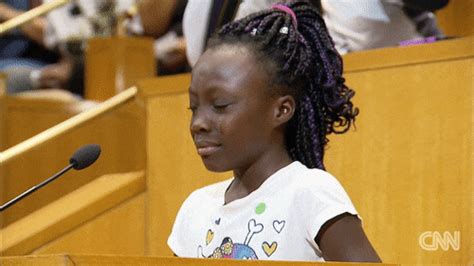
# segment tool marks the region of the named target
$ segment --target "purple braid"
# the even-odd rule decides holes
[[[325,148],[328,142],[327,135],[333,133],[338,134],[347,132],[354,122],[358,112],[358,108],[354,107],[351,100],[355,93],[344,84],[342,59],[336,50],[321,15],[306,1],[294,1],[289,4],[284,4],[295,13],[297,20],[297,29],[290,13],[277,9],[268,9],[250,15],[237,21],[227,24],[221,29],[210,43],[212,48],[223,44],[246,45],[262,64],[266,64],[266,68],[270,75],[272,84],[271,88],[280,88],[277,94],[291,94],[296,98],[297,108],[294,116],[289,122],[285,130],[285,144],[289,154],[293,160],[299,160],[308,167],[325,169],[323,161]]]

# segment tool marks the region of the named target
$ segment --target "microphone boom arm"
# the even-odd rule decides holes
[[[3,205],[0,206],[0,212],[1,212],[14,204],[25,197],[44,186],[53,181],[63,174],[75,166],[72,163],[54,175],[40,183],[40,184],[34,186],[20,194]]]

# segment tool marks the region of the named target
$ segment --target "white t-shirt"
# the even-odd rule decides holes
[[[309,169],[301,163],[296,161],[278,171],[268,178],[259,188],[247,196],[224,205],[224,198],[225,192],[231,183],[231,179],[202,188],[192,193],[183,204],[177,215],[173,229],[167,244],[178,257],[215,257],[239,259],[283,260],[324,261],[320,250],[314,240],[323,224],[336,216],[345,212],[358,215],[349,197],[341,185],[333,176],[326,172],[318,169]]]

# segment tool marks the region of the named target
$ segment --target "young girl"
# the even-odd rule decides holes
[[[305,2],[299,1],[288,4],[276,4],[270,9],[249,16],[224,26],[194,67],[189,93],[192,116],[190,129],[197,151],[208,170],[219,172],[232,170],[235,176],[231,179],[202,188],[192,193],[183,204],[177,216],[168,244],[176,256],[247,259],[296,260],[381,261],[365,235],[353,204],[338,181],[324,170],[323,158],[328,133],[345,133],[354,121],[358,111],[351,102],[354,92],[343,84],[341,59],[335,49],[320,15]]]

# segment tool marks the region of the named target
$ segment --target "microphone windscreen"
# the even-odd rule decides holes
[[[79,170],[83,169],[89,166],[95,162],[99,156],[101,152],[101,149],[99,145],[95,144],[89,144],[82,147],[76,151],[70,159],[69,161],[73,166],[74,169]]]

